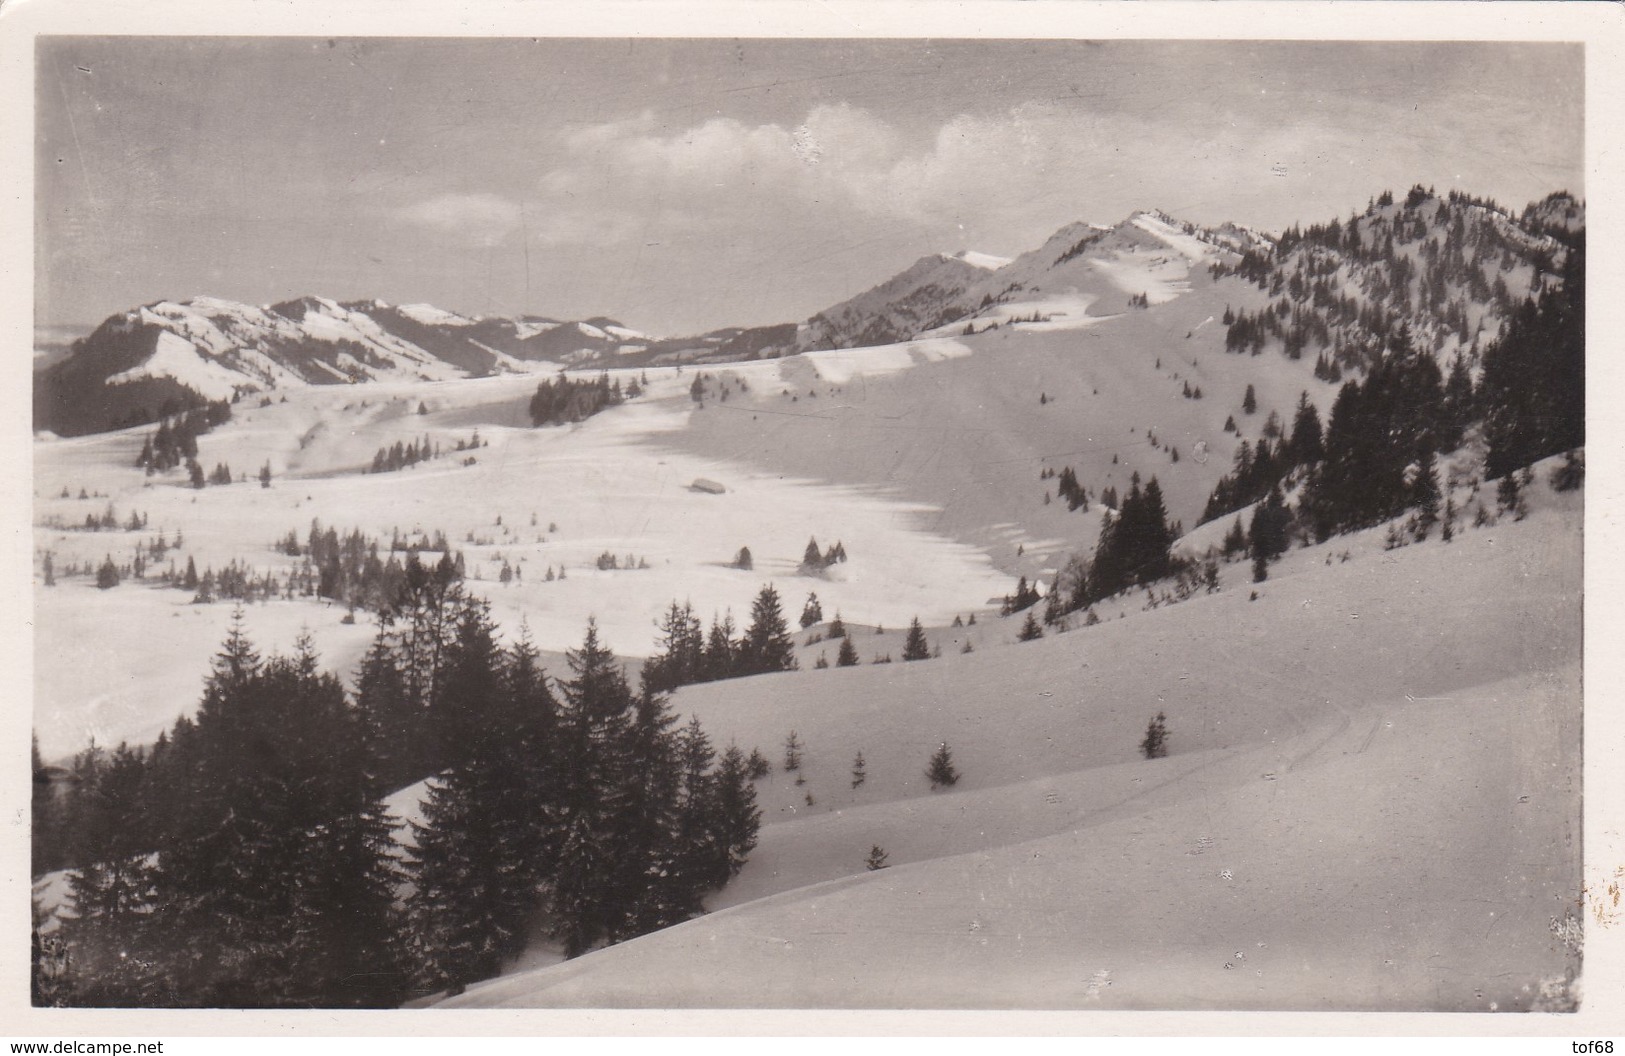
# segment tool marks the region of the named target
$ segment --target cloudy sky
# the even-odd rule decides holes
[[[1151,206],[1200,223],[1233,220],[1267,229],[1347,215],[1381,190],[1421,183],[1466,190],[1516,207],[1562,187],[1582,194],[1582,49],[1577,45],[914,41],[404,40],[42,38],[37,87],[37,324],[88,324],[137,303],[207,294],[261,304],[305,293],[433,304],[469,313],[532,313],[570,318],[604,314],[660,335],[800,319],[879,281],[926,253],[966,248],[1014,256],[1072,220],[1111,223]]]

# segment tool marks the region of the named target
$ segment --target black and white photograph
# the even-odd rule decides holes
[[[11,132],[29,170],[32,361],[13,619],[32,639],[32,671],[14,705],[30,739],[27,1004],[40,1016],[83,1010],[856,1010],[1477,1013],[1464,1028],[1619,1007],[1588,984],[1586,938],[1625,922],[1617,862],[1588,862],[1587,821],[1610,798],[1585,763],[1596,746],[1588,592],[1587,245],[1589,44],[1551,28],[1392,39],[1164,35],[1092,35],[1085,17],[1044,33],[935,31],[688,32],[668,19],[663,32],[437,32],[308,28],[41,32],[26,47],[33,127]]]

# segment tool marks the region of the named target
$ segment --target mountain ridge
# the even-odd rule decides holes
[[[1273,236],[1230,222],[1206,228],[1155,209],[1137,210],[1112,227],[1077,220],[1058,229],[1043,244],[1011,259],[967,250],[923,255],[899,273],[799,323],[714,330],[693,338],[655,338],[604,316],[565,321],[542,315],[472,316],[423,303],[395,305],[376,299],[341,301],[310,294],[256,307],[209,296],[156,301],[110,316],[91,333],[36,361],[35,428],[70,436],[145,423],[208,400],[231,399],[290,386],[455,379],[556,369],[723,362],[880,345],[1020,323],[1068,326],[1173,300],[1199,284],[1241,275],[1280,296],[1288,270],[1301,276],[1287,298],[1250,323],[1294,356],[1321,345],[1329,373],[1363,364],[1375,324],[1310,318],[1308,301],[1320,310],[1338,296],[1348,311],[1395,293],[1394,311],[1436,343],[1439,330],[1451,327],[1463,337],[1450,348],[1471,349],[1496,330],[1518,295],[1538,292],[1564,252],[1563,239],[1584,228],[1584,203],[1559,191],[1515,215],[1493,204],[1453,192],[1443,199],[1417,186],[1400,206],[1386,193],[1348,221],[1306,229],[1326,247],[1312,252],[1298,227]],[[1460,256],[1470,216],[1472,258],[1486,276],[1491,242],[1505,280],[1493,288],[1452,264],[1449,290],[1424,252],[1432,240]],[[1305,292],[1317,277],[1313,254],[1341,253],[1335,291]],[[1234,342],[1259,349],[1261,339],[1227,319]],[[1455,225],[1435,240],[1430,224]],[[1417,210],[1441,202],[1425,220]],[[1468,307],[1493,300],[1497,311]],[[1399,252],[1389,248],[1398,223]],[[1390,287],[1417,286],[1401,296]]]

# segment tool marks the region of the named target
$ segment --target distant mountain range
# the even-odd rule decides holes
[[[1275,238],[1232,223],[1204,228],[1156,211],[1139,211],[1112,227],[1077,222],[1060,229],[1041,246],[1012,260],[973,252],[929,255],[871,289],[820,312],[801,324],[722,329],[691,338],[656,338],[602,317],[568,322],[539,316],[470,317],[429,305],[390,305],[378,300],[339,302],[314,295],[259,307],[209,297],[151,303],[110,317],[64,350],[58,345],[36,350],[35,428],[69,436],[141,424],[191,405],[294,386],[453,379],[552,369],[724,362],[898,342],[921,336],[972,332],[995,325],[1114,314],[1171,300],[1198,283],[1238,270],[1259,282],[1259,268],[1276,271],[1275,295],[1290,273],[1321,278],[1320,301],[1358,287],[1364,301],[1390,281],[1374,242],[1398,232],[1401,245],[1424,241],[1417,188],[1401,207],[1388,196],[1348,223],[1366,237],[1365,259],[1315,263],[1294,231]],[[1548,268],[1560,234],[1584,225],[1584,206],[1571,196],[1556,193],[1515,217],[1490,204],[1464,198],[1440,240],[1471,241],[1475,261],[1494,260],[1503,273],[1533,261],[1531,277]],[[1436,294],[1397,298],[1393,306],[1423,332],[1468,328],[1466,303],[1443,303]],[[1313,329],[1303,341],[1332,346],[1334,326]],[[1271,318],[1271,334],[1286,339],[1280,323]]]
[[[198,402],[303,385],[446,380],[559,367],[651,364],[745,358],[792,344],[795,326],[726,329],[684,340],[656,339],[603,317],[569,322],[528,315],[512,318],[469,317],[424,304],[394,306],[377,300],[342,302],[311,296],[260,307],[209,297],[144,305],[108,318],[94,332],[73,342],[67,351],[38,352],[35,382],[35,427],[69,436],[144,423]]]

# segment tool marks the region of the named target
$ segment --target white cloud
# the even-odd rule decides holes
[[[404,208],[397,215],[404,222],[452,237],[469,245],[484,247],[499,245],[521,228],[524,219],[520,204],[492,193],[444,193]]]
[[[1262,186],[1273,160],[1260,157],[1260,130],[1216,121],[1198,128],[1160,127],[1143,117],[1097,113],[1085,107],[1027,103],[998,114],[954,117],[923,142],[864,109],[844,104],[816,106],[799,125],[749,124],[725,116],[684,128],[664,131],[652,115],[575,130],[561,139],[560,159],[537,183],[541,212],[554,218],[539,230],[542,241],[560,244],[657,238],[705,226],[743,231],[764,221],[790,228],[865,219],[935,232],[957,231],[1002,233],[1012,249],[1074,219],[1112,221],[1141,205],[1177,208],[1216,183],[1255,173]]]
[[[783,122],[749,122],[721,116],[672,127],[651,114],[576,130],[559,138],[527,201],[528,232],[534,243],[576,263],[599,261],[601,286],[632,272],[660,275],[669,300],[684,307],[745,292],[789,317],[831,303],[926,252],[970,249],[1010,256],[1029,250],[1070,222],[1116,223],[1138,208],[1161,208],[1196,222],[1249,221],[1270,202],[1311,203],[1328,179],[1360,154],[1347,146],[1348,133],[1286,121],[1267,123],[1211,107],[1198,114],[1106,111],[1075,101],[1024,104],[988,114],[961,114],[929,127],[893,122],[852,104],[818,106]]]
[[[650,115],[573,131],[561,140],[563,160],[539,178],[540,211],[554,220],[536,229],[540,240],[553,243],[614,241],[672,229],[685,230],[747,217],[759,219],[762,211],[834,207],[868,209],[877,177],[898,159],[894,130],[868,113],[848,106],[819,106],[794,129],[775,124],[752,125],[721,116],[673,132],[660,132]]]

